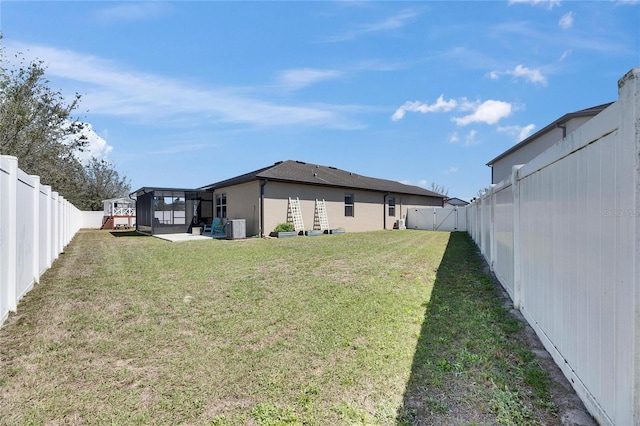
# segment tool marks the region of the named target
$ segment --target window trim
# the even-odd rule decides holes
[[[395,197],[390,197],[387,199],[388,211],[388,216],[391,217],[396,217],[396,206]]]
[[[344,196],[344,212],[345,217],[355,217],[355,200],[354,193],[345,193]],[[347,202],[348,198],[350,198],[350,203]],[[348,212],[350,208],[350,215]]]
[[[227,197],[225,192],[215,194],[215,217],[218,217],[224,220],[227,216]]]

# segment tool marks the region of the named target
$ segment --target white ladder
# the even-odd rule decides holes
[[[299,198],[293,199],[289,196],[288,214],[287,218],[287,222],[294,224],[295,231],[298,232],[304,231],[304,227],[302,215]]]
[[[318,229],[324,231],[329,229],[328,219],[325,200],[320,201],[316,199],[315,211],[314,220],[314,229]]]

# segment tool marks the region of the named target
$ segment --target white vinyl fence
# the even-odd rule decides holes
[[[468,232],[476,242],[495,274],[571,383],[589,410],[600,424],[640,425],[640,68],[636,68],[619,80],[619,100],[525,166],[514,166],[511,178],[492,187],[468,208]]]
[[[428,207],[426,208],[411,208],[407,210],[406,225],[407,229],[429,230],[438,231],[467,231],[467,212],[465,208],[451,207]]]
[[[83,216],[79,210],[48,186],[41,185],[39,176],[30,176],[18,168],[18,162],[15,157],[0,155],[0,327],[7,318],[10,311],[15,311],[19,300],[28,292],[39,279],[43,272],[50,266],[81,227]]]

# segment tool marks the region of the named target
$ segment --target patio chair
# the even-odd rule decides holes
[[[211,224],[207,226],[205,223],[203,230],[203,234],[210,233],[210,237],[215,237],[217,235],[225,235],[224,228],[224,224],[223,226],[222,221],[219,217],[215,217],[217,218],[214,218]]]

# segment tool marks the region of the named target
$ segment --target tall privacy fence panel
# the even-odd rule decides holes
[[[631,425],[640,422],[640,69],[636,68],[619,80],[619,100],[527,164],[514,167],[511,178],[492,187],[468,207],[468,232],[476,242],[497,277],[571,383],[589,410],[600,424]]]
[[[27,174],[18,168],[18,161],[15,157],[0,155],[0,326],[6,320],[10,311],[15,311],[19,301],[38,281],[43,272],[48,269],[79,229],[82,222],[82,212],[48,186],[40,184],[40,177]]]

